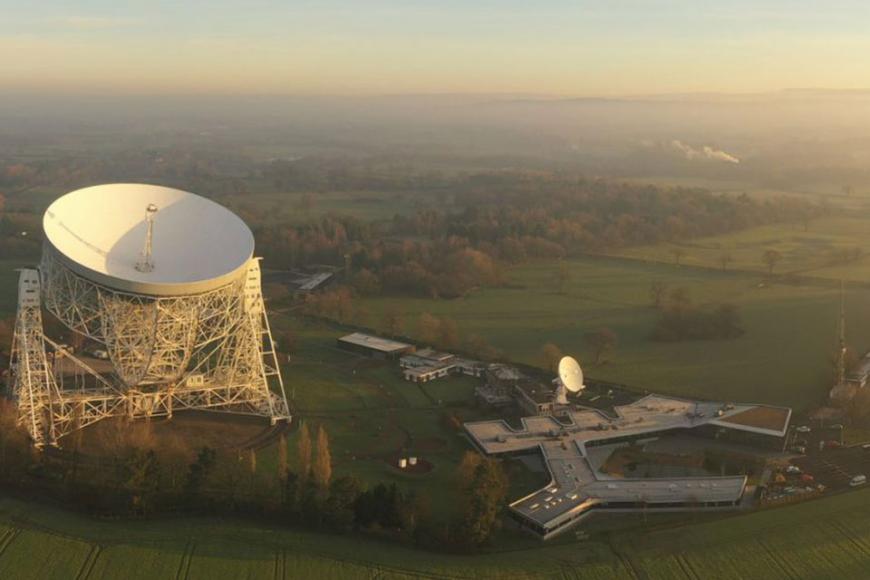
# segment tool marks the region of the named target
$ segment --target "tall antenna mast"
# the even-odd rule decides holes
[[[153,225],[154,220],[154,216],[158,210],[156,204],[149,204],[146,209],[146,236],[144,248],[142,253],[140,259],[135,266],[136,270],[143,272],[151,272],[154,268],[152,253]]]
[[[837,385],[841,386],[845,384],[846,365],[846,357],[847,351],[845,331],[845,314],[844,291],[844,283],[841,278],[840,299],[840,310],[839,333],[839,349],[837,367]]]

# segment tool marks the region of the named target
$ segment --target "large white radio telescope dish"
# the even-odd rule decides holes
[[[579,392],[585,388],[583,374],[579,364],[573,357],[565,356],[559,361],[559,377],[569,392]]]
[[[93,282],[116,290],[154,296],[177,296],[203,293],[226,285],[244,276],[254,251],[254,239],[251,231],[241,219],[224,207],[204,197],[180,190],[148,184],[107,184],[80,189],[56,199],[45,212],[43,226],[49,250],[65,267]]]

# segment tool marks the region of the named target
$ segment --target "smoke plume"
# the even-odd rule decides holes
[[[670,143],[672,148],[682,153],[686,159],[691,160],[702,159],[719,161],[736,164],[741,163],[738,158],[726,152],[706,145],[699,149],[694,148],[678,140],[674,140]]]

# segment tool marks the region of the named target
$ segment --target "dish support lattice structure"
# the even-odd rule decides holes
[[[17,309],[10,368],[11,392],[18,405],[18,418],[37,447],[58,446],[61,437],[107,417],[125,416],[129,418],[171,416],[175,410],[190,409],[219,411],[268,417],[273,424],[291,417],[261,290],[259,260],[251,259],[243,277],[222,287],[199,294],[167,297],[132,294],[101,286],[73,272],[49,252],[44,252],[39,269],[20,270]],[[43,323],[43,307],[73,332],[101,344],[108,360],[86,363],[68,348],[45,335]]]

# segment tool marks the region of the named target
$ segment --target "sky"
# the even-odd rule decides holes
[[[291,95],[359,95],[440,93],[533,94],[560,96],[600,96],[708,92],[751,93],[793,88],[870,89],[870,3],[865,0],[421,0],[183,0],[76,0],[0,0],[0,91],[8,93]]]

